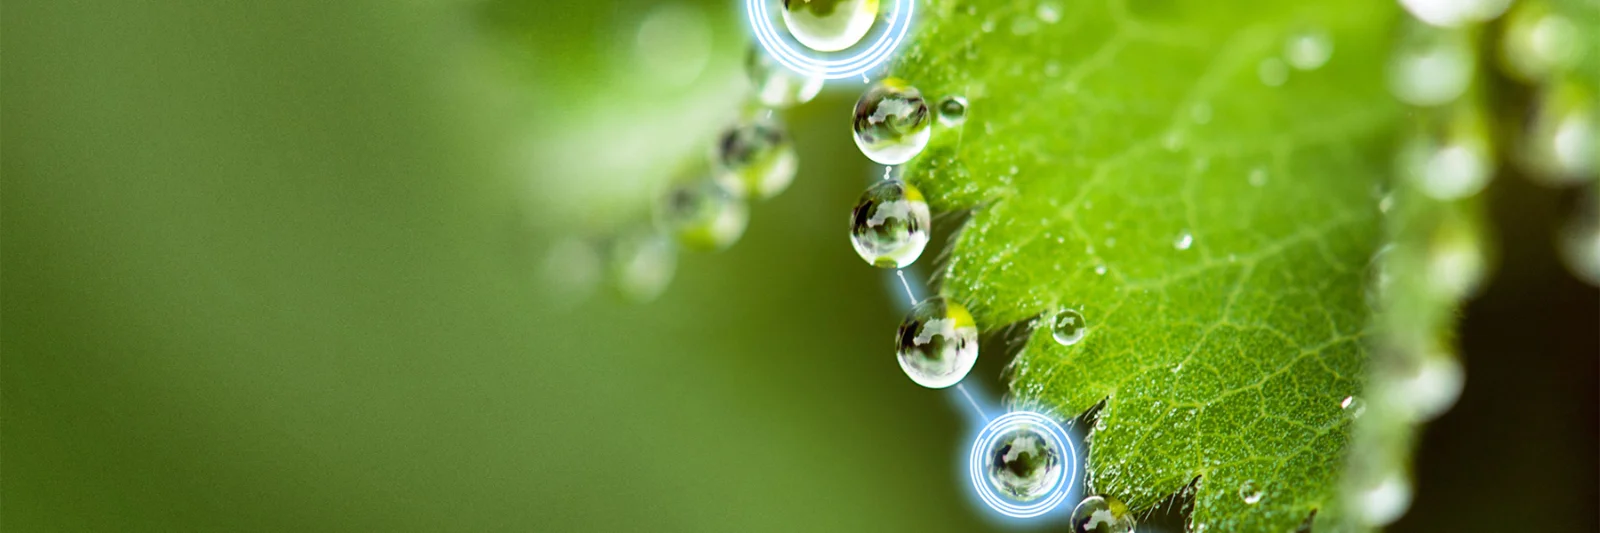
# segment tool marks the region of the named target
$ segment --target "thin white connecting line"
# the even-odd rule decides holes
[[[886,180],[892,179],[891,174],[892,169],[893,171],[893,166],[885,166],[884,171],[883,179]]]
[[[984,419],[986,423],[991,420],[963,385],[958,383],[956,387],[978,414]]]
[[[896,274],[899,278],[907,294],[911,305],[916,305],[918,301],[913,292],[910,285],[905,276],[902,270],[896,270]]]

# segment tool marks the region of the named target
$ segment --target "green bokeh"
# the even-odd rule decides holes
[[[955,466],[966,431],[943,395],[911,385],[894,363],[890,338],[898,319],[875,271],[855,257],[845,239],[846,214],[869,171],[843,132],[851,96],[834,92],[791,116],[804,160],[801,176],[785,195],[757,206],[745,240],[726,254],[684,256],[676,282],[659,302],[637,306],[600,299],[574,304],[551,297],[539,277],[545,247],[565,225],[530,208],[527,191],[570,176],[509,171],[500,147],[513,122],[535,124],[562,113],[563,102],[507,118],[484,77],[482,10],[463,3],[389,2],[38,1],[6,4],[4,122],[3,520],[6,531],[352,530],[936,531],[982,527]],[[625,10],[602,6],[541,22],[564,31],[542,43],[580,58],[594,55],[595,25],[631,23]],[[509,92],[565,90],[533,79]]]

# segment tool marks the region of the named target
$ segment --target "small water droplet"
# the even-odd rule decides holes
[[[1073,510],[1071,520],[1074,533],[1132,533],[1136,525],[1136,520],[1125,504],[1113,497],[1095,495],[1084,498]]]
[[[673,235],[686,247],[703,250],[721,250],[730,246],[742,236],[748,221],[748,209],[744,202],[729,193],[714,181],[701,180],[676,184],[669,189],[658,206],[656,217],[657,223],[664,231]]]
[[[1600,112],[1592,92],[1579,84],[1568,81],[1551,84],[1541,90],[1521,145],[1520,159],[1534,170],[1533,177],[1553,185],[1569,185],[1593,180],[1600,171]]]
[[[644,75],[658,84],[673,87],[681,87],[695,82],[705,70],[712,56],[713,44],[713,32],[705,14],[698,6],[686,3],[665,3],[657,6],[646,14],[635,35],[635,55]]]
[[[1573,213],[1562,229],[1558,241],[1559,248],[1564,263],[1575,276],[1593,286],[1600,286],[1600,206],[1594,205],[1600,203],[1591,196],[1586,204]]]
[[[1304,71],[1316,70],[1328,62],[1334,51],[1332,38],[1327,31],[1319,28],[1313,28],[1301,31],[1290,36],[1285,43],[1284,56],[1289,64],[1296,69]]]
[[[566,237],[554,243],[546,253],[542,276],[546,291],[555,296],[563,303],[571,304],[582,300],[591,294],[600,281],[600,273],[604,272],[602,251],[589,241],[574,237]]]
[[[1401,101],[1415,106],[1436,106],[1453,101],[1465,93],[1476,70],[1472,45],[1467,35],[1462,32],[1416,26],[1403,37],[1388,67],[1388,83],[1390,91]]]
[[[812,101],[823,87],[825,80],[820,77],[801,75],[776,62],[759,45],[752,45],[747,54],[746,61],[746,73],[757,98],[763,105],[776,108],[784,108]]]
[[[664,291],[675,273],[677,257],[677,249],[669,239],[653,231],[637,230],[614,240],[608,251],[608,272],[612,286],[624,298],[633,302],[644,303],[655,299]]]
[[[854,140],[863,153],[875,162],[887,165],[902,164],[919,154],[927,144],[931,133],[930,111],[919,91],[899,79],[889,78],[879,82],[867,90],[858,100],[854,108],[853,123]]]
[[[1085,319],[1079,311],[1072,309],[1063,309],[1056,314],[1052,321],[1052,335],[1055,341],[1064,346],[1071,346],[1076,344],[1084,338],[1089,330]]]
[[[1257,71],[1260,81],[1265,85],[1272,87],[1282,86],[1288,79],[1289,71],[1288,67],[1280,58],[1272,57],[1263,60],[1258,66]]]
[[[1197,124],[1205,124],[1209,123],[1213,115],[1213,111],[1211,105],[1205,102],[1201,102],[1193,105],[1190,111],[1191,119]]]
[[[1428,24],[1441,27],[1456,27],[1471,23],[1487,21],[1501,14],[1510,4],[1512,0],[1400,0],[1400,4],[1416,18]]]
[[[883,268],[900,268],[911,264],[920,256],[929,240],[930,210],[922,194],[914,187],[898,179],[878,180],[863,193],[851,215],[851,242],[858,255],[870,264]]]
[[[725,189],[736,196],[762,199],[769,198],[785,190],[792,182],[798,168],[798,157],[786,131],[776,119],[755,119],[741,121],[728,129],[721,135],[716,146],[715,160],[717,164],[716,181]]]
[[[1186,231],[1180,234],[1174,242],[1174,247],[1178,250],[1188,250],[1192,245],[1194,240],[1193,235]]]
[[[896,334],[897,358],[903,371],[917,384],[930,388],[945,388],[960,382],[970,371],[978,356],[978,333],[975,321],[964,306],[944,297],[932,297],[917,303],[902,321]]]
[[[988,18],[981,24],[980,28],[983,33],[989,33],[993,31],[995,26],[995,22],[993,18]]]
[[[830,1],[783,1],[782,18],[793,37],[802,44],[816,51],[833,52],[847,49],[859,42],[871,30],[879,11],[879,0],[834,0]]]
[[[1061,16],[1061,6],[1054,0],[1041,2],[1036,8],[1036,16],[1042,21],[1046,23],[1053,24],[1059,21]]]
[[[1258,503],[1263,497],[1263,493],[1254,480],[1247,480],[1238,488],[1238,494],[1245,503],[1251,505]]]
[[[1254,187],[1260,187],[1265,186],[1268,180],[1268,174],[1265,168],[1259,167],[1252,169],[1247,178],[1250,185]]]
[[[968,110],[968,105],[967,101],[964,97],[957,95],[952,95],[946,97],[939,102],[938,107],[938,119],[940,123],[948,127],[958,126],[964,123]]]
[[[1462,216],[1454,215],[1440,220],[1430,236],[1427,252],[1427,281],[1435,293],[1450,299],[1464,299],[1475,294],[1486,276],[1487,269],[1483,238],[1476,225],[1471,223]]]
[[[1431,420],[1449,409],[1459,397],[1464,384],[1464,375],[1460,364],[1450,355],[1443,353],[1424,354],[1409,374],[1401,376],[1393,384],[1391,400],[1415,421]]]
[[[1353,396],[1348,396],[1340,402],[1340,407],[1346,415],[1353,419],[1359,418],[1365,413],[1366,407],[1365,401],[1360,398]]]
[[[1056,442],[1049,431],[1035,424],[1026,423],[998,437],[989,450],[984,467],[991,485],[999,492],[1018,502],[1029,502],[1044,496],[1059,483],[1063,470],[1062,444]]]

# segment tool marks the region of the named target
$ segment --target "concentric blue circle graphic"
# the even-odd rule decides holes
[[[828,79],[850,78],[863,75],[891,57],[908,31],[916,0],[894,0],[894,8],[887,13],[886,28],[866,47],[857,46],[846,52],[851,55],[815,53],[782,34],[774,27],[771,9],[772,0],[745,0],[748,18],[758,42],[769,55],[784,66],[800,74]]]
[[[1048,513],[1064,501],[1075,484],[1078,467],[1078,456],[1075,446],[1067,433],[1054,419],[1038,413],[1025,411],[1013,411],[990,421],[975,440],[970,454],[969,467],[972,483],[979,496],[988,506],[1005,515],[1016,518],[1032,518]],[[1029,503],[1018,502],[1000,493],[988,482],[984,470],[987,453],[998,440],[1010,431],[1029,426],[1043,428],[1057,449],[1063,450],[1063,475],[1057,478],[1057,484],[1048,488],[1044,497]]]

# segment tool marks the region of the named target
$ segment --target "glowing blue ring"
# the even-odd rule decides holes
[[[988,423],[974,441],[969,460],[969,468],[973,486],[982,500],[993,509],[1007,516],[1018,518],[1030,518],[1039,516],[1051,511],[1066,499],[1071,487],[1075,486],[1077,467],[1077,453],[1074,444],[1062,427],[1053,419],[1038,413],[1023,411],[1014,411],[1006,414]],[[1047,489],[1045,497],[1027,505],[1019,504],[1000,494],[988,483],[984,471],[984,465],[988,452],[998,440],[1008,432],[1029,425],[1044,428],[1048,438],[1054,439],[1059,449],[1064,450],[1062,467],[1064,471],[1055,484]]]
[[[904,38],[908,31],[916,0],[894,0],[895,8],[888,13],[888,28],[867,49],[855,55],[841,59],[822,59],[810,56],[807,52],[797,50],[786,41],[772,24],[772,18],[769,13],[770,0],[746,0],[748,18],[757,40],[769,55],[785,67],[804,75],[832,79],[850,78],[860,76],[876,67],[889,58]]]

